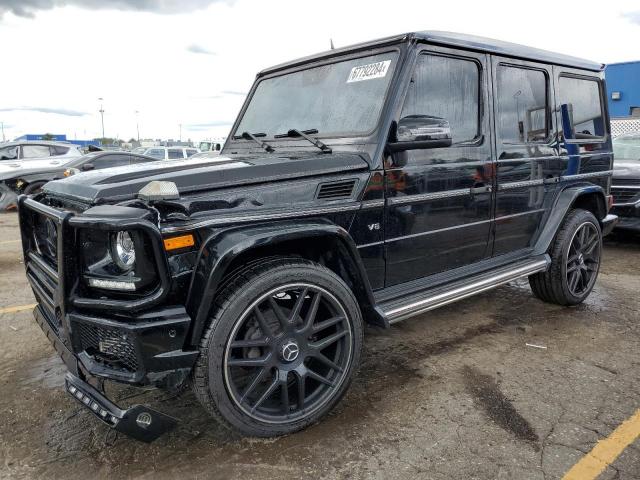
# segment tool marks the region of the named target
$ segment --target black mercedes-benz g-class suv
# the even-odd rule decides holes
[[[361,360],[364,321],[381,327],[526,276],[536,297],[560,305],[578,305],[590,294],[600,267],[603,234],[610,232],[617,218],[609,214],[612,149],[601,64],[502,42],[447,33],[421,31],[335,50],[274,67],[259,73],[219,158],[154,163],[89,172],[47,184],[42,193],[18,200],[27,276],[38,302],[34,316],[68,366],[65,389],[106,424],[142,440],[152,440],[175,424],[172,418],[140,404],[124,411],[104,396],[103,380],[176,389],[189,381],[205,409],[224,424],[249,435],[270,436],[294,432],[320,419],[342,398]]]

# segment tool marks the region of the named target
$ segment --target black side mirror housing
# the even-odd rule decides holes
[[[389,141],[388,148],[391,152],[419,149],[446,148],[452,145],[451,129],[448,121],[443,118],[425,115],[410,115],[401,118],[397,125],[393,141]]]
[[[82,171],[89,171],[94,169],[95,168],[93,164],[89,163],[85,163],[87,164],[83,164],[81,168]]]

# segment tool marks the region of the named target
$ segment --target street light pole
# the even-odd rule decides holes
[[[2,131],[2,139],[4,143],[6,141],[5,137],[4,126],[4,122],[2,122],[4,121],[0,122]]]
[[[136,121],[137,139],[138,143],[140,142],[139,125],[139,118],[138,116],[139,112],[137,109],[135,112],[136,117]]]
[[[98,98],[98,99],[101,103],[99,112],[101,115],[102,133],[102,137],[103,145],[105,140],[104,121],[104,116],[103,99],[102,97]]]
[[[180,127],[179,142],[181,142],[181,135],[182,129],[182,125],[180,122],[179,127]]]

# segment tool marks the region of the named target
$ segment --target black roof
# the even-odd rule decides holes
[[[599,72],[604,69],[604,64],[566,55],[517,44],[483,37],[450,32],[436,31],[419,31],[375,40],[324,52],[282,64],[266,69],[261,73],[268,73],[312,61],[317,60],[338,54],[367,49],[405,41],[416,40],[439,45],[457,47],[509,57],[537,61],[546,63]]]

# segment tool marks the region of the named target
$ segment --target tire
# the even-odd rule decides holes
[[[29,195],[39,193],[46,182],[35,182],[28,185],[25,188],[23,192],[24,194]]]
[[[566,306],[572,306],[582,303],[590,294],[598,276],[602,251],[602,233],[599,223],[596,218],[591,212],[581,209],[573,209],[565,218],[550,248],[551,264],[547,271],[538,273],[529,277],[530,286],[535,296],[546,302]]]
[[[345,393],[359,366],[363,340],[363,321],[357,301],[344,281],[327,268],[307,260],[275,257],[240,270],[222,286],[216,297],[209,326],[200,342],[200,353],[193,372],[193,388],[196,396],[208,412],[222,424],[248,436],[269,437],[292,433],[315,423],[336,405]]]

